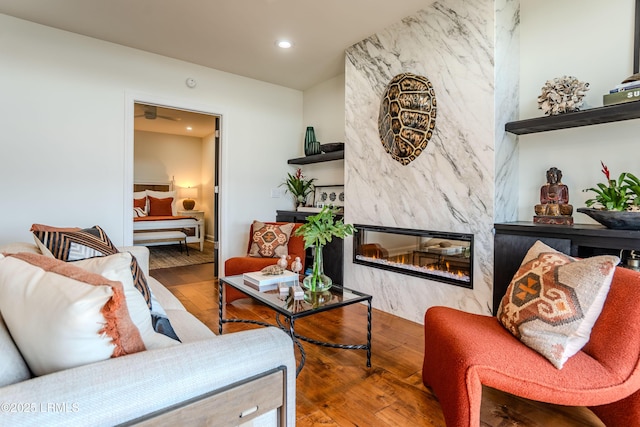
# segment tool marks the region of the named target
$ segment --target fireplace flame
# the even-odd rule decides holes
[[[401,254],[389,259],[379,258],[375,256],[370,256],[356,255],[357,259],[370,262],[377,264],[402,268],[411,270],[424,272],[442,277],[446,277],[466,282],[470,281],[469,273],[460,269],[452,269],[449,261],[439,262],[423,265],[417,265],[413,264],[413,257],[407,254]]]

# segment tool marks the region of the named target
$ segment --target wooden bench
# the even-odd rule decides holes
[[[163,231],[134,232],[133,237],[133,242],[140,245],[147,244],[158,244],[175,242],[179,244],[182,253],[182,243],[185,247],[188,256],[189,252],[187,242],[187,236],[184,232],[176,230],[165,230]]]

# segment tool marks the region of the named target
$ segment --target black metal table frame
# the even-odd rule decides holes
[[[223,335],[223,323],[248,323],[268,327],[276,325],[265,322],[249,319],[224,319],[223,314],[224,298],[223,294],[224,285],[230,286],[257,301],[276,311],[276,322],[278,327],[289,334],[300,353],[300,362],[296,370],[296,378],[304,366],[306,358],[306,354],[300,340],[316,345],[333,348],[351,350],[366,350],[367,356],[367,361],[366,366],[371,368],[371,340],[372,296],[350,289],[335,285],[333,286],[338,289],[344,289],[357,295],[360,297],[340,304],[322,307],[312,310],[307,310],[301,313],[291,313],[260,299],[257,295],[238,288],[231,282],[225,281],[225,278],[220,278],[219,283],[219,334]],[[295,320],[325,311],[365,301],[367,302],[367,344],[346,344],[327,342],[317,340],[301,335],[295,333]],[[284,324],[280,315],[286,317],[285,321],[288,325]]]

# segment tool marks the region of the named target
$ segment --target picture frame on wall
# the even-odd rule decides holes
[[[331,206],[339,208],[343,208],[345,200],[344,185],[333,185],[329,186],[315,186],[314,201],[314,207],[321,208],[325,206]]]

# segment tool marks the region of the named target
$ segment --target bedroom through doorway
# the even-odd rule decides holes
[[[147,246],[150,250],[150,270],[200,264],[211,263],[216,278],[218,274],[216,241],[218,241],[218,189],[220,141],[220,116],[148,103],[134,102],[133,169],[134,197],[134,217],[133,221],[134,243]],[[167,200],[172,202],[169,206]]]

